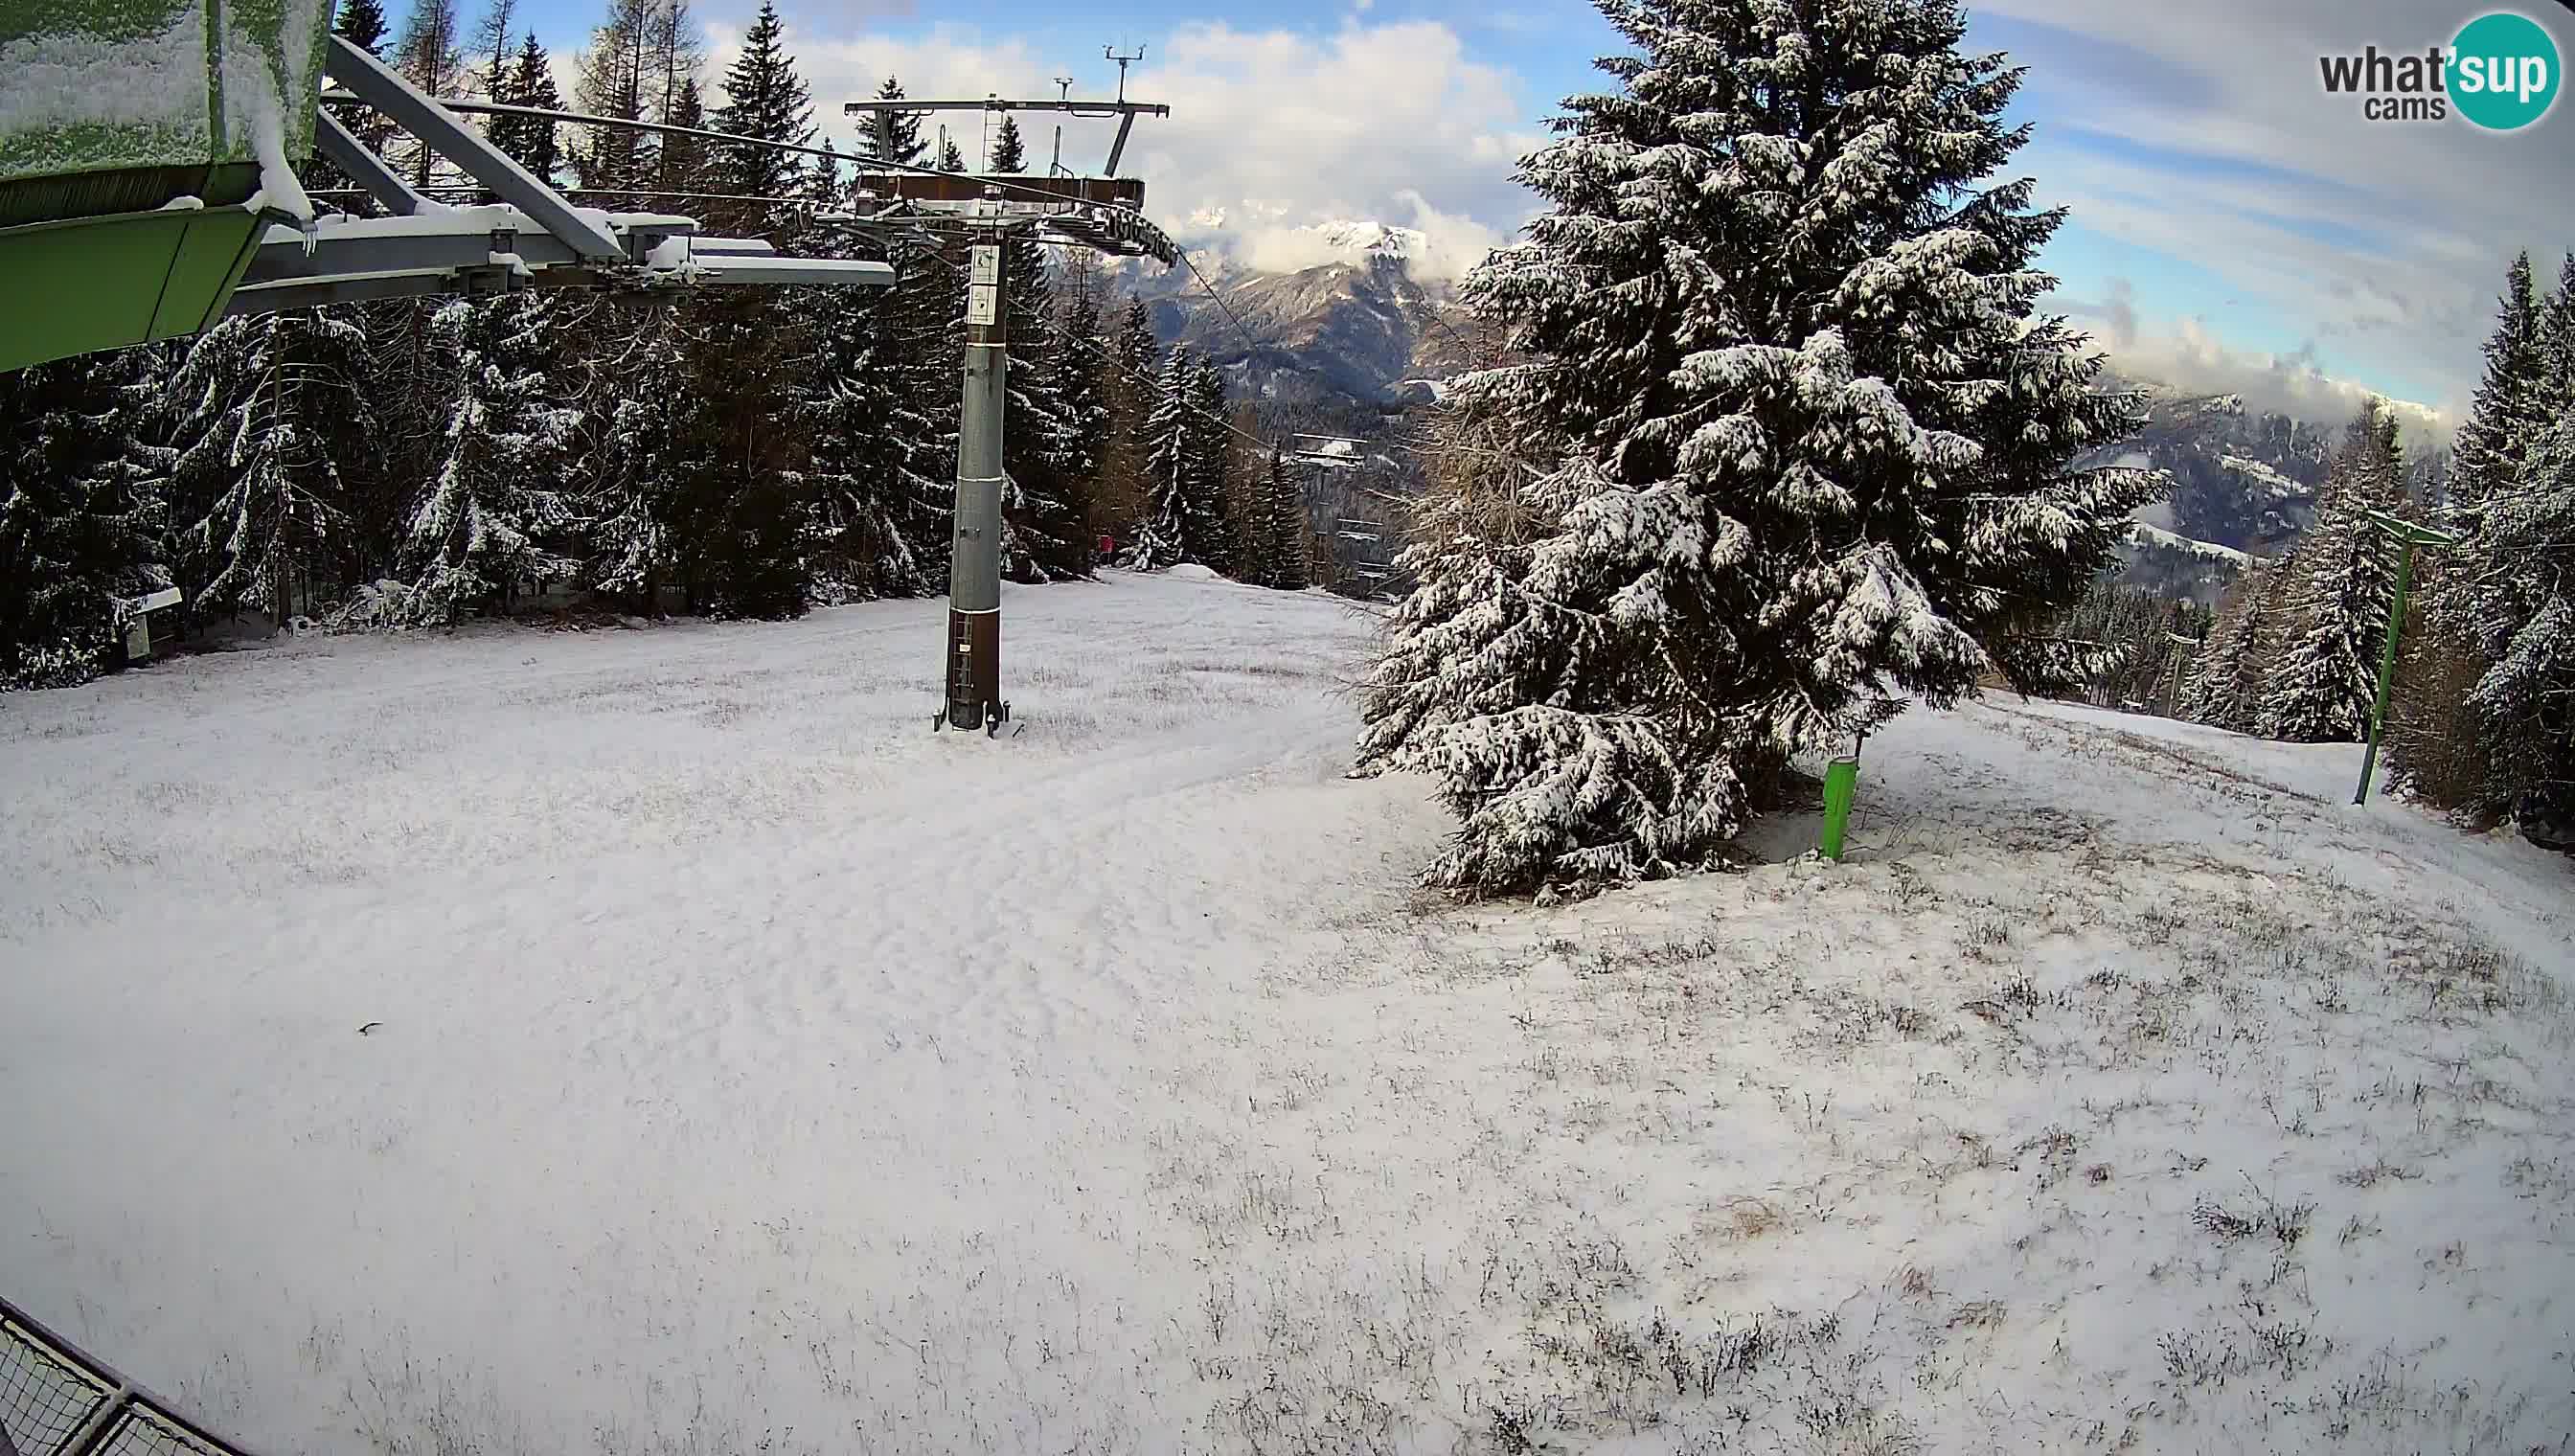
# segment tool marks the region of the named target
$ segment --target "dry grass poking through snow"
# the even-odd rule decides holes
[[[1251,1450],[1728,1451],[2207,1450],[2562,1452],[2575,1425],[2575,1263],[2562,1252],[2575,1192],[2575,1021],[2562,953],[2547,965],[2488,937],[2564,947],[2563,866],[2506,843],[2427,855],[2365,889],[2346,875],[2389,870],[2388,844],[2328,803],[2143,744],[1986,709],[1960,722],[1917,725],[1874,768],[1876,850],[1840,867],[1807,860],[1638,889],[1560,911],[1436,911],[1311,981],[1244,1136],[1261,1154],[1185,1158],[1171,1175],[1225,1246],[1196,1359]]]
[[[927,734],[938,604],[876,604],[785,626],[342,644],[198,663],[0,706],[0,1282],[39,1313],[263,1449],[391,1456],[1204,1451],[1247,1453],[2288,1451],[2563,1453],[2575,1424],[2575,1034],[2566,864],[2507,842],[2467,841],[2399,805],[2343,806],[2353,755],[2060,712],[1995,708],[1907,719],[1869,745],[1851,863],[1795,859],[1543,909],[1422,907],[1407,886],[1443,826],[1416,783],[1343,781],[1349,718],[1332,692],[1363,626],[1326,601],[1124,577],[1011,598],[1015,699],[1032,731],[1006,745]],[[1768,826],[1771,850],[1810,842],[1811,822]]]

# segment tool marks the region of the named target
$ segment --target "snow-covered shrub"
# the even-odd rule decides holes
[[[20,647],[0,672],[0,692],[33,691],[76,686],[96,679],[100,673],[99,653],[71,640]]]
[[[361,586],[349,601],[320,619],[319,630],[331,634],[399,631],[426,624],[417,607],[417,594],[405,583],[388,579]]]

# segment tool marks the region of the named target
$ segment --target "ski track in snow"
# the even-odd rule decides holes
[[[1814,822],[1791,814],[1756,831],[1782,861],[1543,909],[1425,905],[1407,887],[1446,825],[1418,780],[1344,781],[1362,615],[1328,598],[1112,574],[1104,584],[1009,593],[1003,651],[1020,736],[932,734],[942,603],[869,604],[786,624],[326,641],[170,663],[84,689],[0,700],[0,1289],[249,1444],[274,1451],[1504,1450],[1516,1435],[1586,1450],[2308,1449],[2525,1451],[2574,1427],[2575,1274],[2561,1250],[2575,1185],[2565,863],[2515,842],[2464,838],[2401,803],[2347,806],[2358,749],[2271,745],[2177,724],[2011,700],[1904,720],[1867,746],[1850,863],[1792,859]],[[2301,1233],[2265,1239],[2229,1220],[2304,1202]]]

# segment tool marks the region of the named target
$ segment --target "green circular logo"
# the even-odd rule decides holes
[[[2537,122],[2550,111],[2560,89],[2560,53],[2552,35],[2536,21],[2514,12],[2495,12],[2478,17],[2462,28],[2453,41],[2444,78],[2449,100],[2460,116],[2477,127],[2498,132],[2518,131]]]

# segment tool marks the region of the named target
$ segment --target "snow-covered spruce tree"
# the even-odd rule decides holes
[[[911,504],[940,494],[941,483],[919,478],[912,469],[910,441],[926,431],[926,423],[907,409],[884,358],[889,336],[871,299],[850,290],[819,299],[811,373],[801,393],[798,422],[807,433],[810,458],[800,482],[812,508],[817,556],[824,570],[856,598],[910,597],[934,590],[906,526]]]
[[[2294,627],[2265,696],[2261,729],[2265,735],[2297,742],[2359,741],[2366,733],[2393,591],[2394,562],[2390,540],[2365,519],[2369,511],[2392,511],[2400,507],[2402,459],[2395,420],[2380,401],[2371,400],[2352,421],[2319,496],[2316,522],[2299,545],[2289,613]]]
[[[1105,277],[1098,260],[1087,251],[1077,251],[1067,265],[1065,297],[1056,323],[1058,342],[1055,358],[1066,422],[1070,432],[1068,464],[1087,515],[1082,525],[1086,540],[1094,540],[1110,517],[1103,507],[1102,486],[1111,413],[1108,379],[1110,345],[1101,306]]]
[[[2494,331],[2484,347],[2485,369],[2469,412],[2458,431],[2440,515],[2444,528],[2473,535],[2483,503],[2518,480],[2530,445],[2543,426],[2539,398],[2544,372],[2539,333],[2539,314],[2529,256],[2525,251],[2510,265]]]
[[[2415,569],[2417,610],[2409,612],[2391,697],[2387,756],[2390,778],[2402,778],[2419,797],[2484,821],[2506,812],[2489,760],[2486,730],[2471,702],[2471,690],[2489,667],[2476,633],[2486,503],[2515,489],[2533,442],[2544,430],[2539,396],[2544,370],[2532,269],[2526,251],[2509,266],[2493,332],[2484,347],[2485,371],[2432,502],[2435,523],[2462,538],[2457,546],[2419,553]]]
[[[1092,572],[1094,551],[1087,531],[1089,508],[1077,462],[1077,428],[1062,385],[1063,346],[1058,331],[1051,273],[1041,246],[1023,233],[1004,243],[1004,286],[1010,366],[1004,420],[1004,465],[1008,476],[1006,570],[1016,581],[1038,582],[1086,577]],[[1015,120],[1006,115],[997,133],[989,164],[994,173],[1017,174],[1026,170],[1025,146]]]
[[[1381,770],[1447,723],[1460,720],[1460,707],[1433,687],[1446,677],[1482,696],[1464,706],[1509,713],[1545,669],[1538,663],[1523,677],[1512,643],[1536,640],[1531,617],[1541,609],[1524,588],[1538,545],[1554,532],[1561,515],[1562,441],[1544,422],[1510,411],[1491,393],[1454,394],[1435,415],[1429,429],[1428,487],[1404,526],[1407,544],[1394,563],[1397,571],[1418,584],[1403,602],[1365,686],[1363,730],[1356,749],[1360,772]]]
[[[1137,571],[1156,571],[1192,559],[1188,553],[1196,512],[1193,505],[1194,469],[1200,450],[1198,435],[1203,425],[1191,411],[1191,393],[1197,372],[1195,355],[1185,346],[1176,346],[1168,357],[1141,432],[1144,455],[1145,488],[1144,511],[1123,552],[1125,565]]]
[[[2183,716],[2195,722],[2244,733],[2256,732],[2260,726],[2267,670],[2266,649],[2273,634],[2273,612],[2283,566],[2275,565],[2250,571],[2226,594],[2202,651],[2183,708]]]
[[[1108,415],[1100,465],[1098,497],[1102,526],[1122,543],[1133,537],[1148,513],[1146,422],[1153,412],[1157,396],[1156,363],[1162,351],[1148,308],[1141,298],[1131,293],[1119,314],[1104,375],[1104,392]]]
[[[350,312],[324,309],[228,319],[193,340],[171,388],[171,471],[167,495],[178,531],[176,567],[193,615],[253,607],[282,623],[306,612],[348,572],[347,505],[352,493],[341,462],[371,432],[373,399],[360,385],[367,336]]]
[[[1258,520],[1263,528],[1263,583],[1276,589],[1300,593],[1311,584],[1310,535],[1304,498],[1295,469],[1281,451],[1273,450],[1267,460],[1259,500]]]
[[[926,148],[921,136],[921,113],[880,112],[872,114],[860,137],[865,157],[905,165],[919,165]],[[876,94],[877,100],[905,100],[907,93],[897,77],[888,76]]]
[[[810,604],[813,573],[804,553],[813,536],[811,502],[801,489],[811,445],[793,419],[802,384],[793,365],[806,354],[810,321],[799,293],[739,290],[689,306],[702,322],[703,339],[692,360],[697,444],[673,538],[700,606],[727,615],[777,618],[801,614]],[[725,100],[710,119],[715,131],[792,145],[809,145],[813,135],[810,94],[784,44],[784,26],[773,3],[764,3],[723,80]],[[710,170],[716,191],[734,198],[795,198],[806,182],[803,159],[772,148],[720,143],[711,147]],[[790,226],[789,216],[775,204],[736,201],[713,210],[729,228],[768,233]]]
[[[0,375],[0,690],[68,686],[91,678],[124,625],[122,600],[171,584],[165,558],[165,518],[155,484],[168,454],[152,443],[154,411],[164,376],[162,351],[147,347],[44,364]]]
[[[2561,282],[2541,318],[2539,400],[2545,417],[2513,484],[2483,502],[2471,556],[2469,639],[2489,666],[2468,697],[2490,757],[2488,801],[2531,828],[2546,827],[2554,838],[2575,841],[2575,253],[2570,253]]]
[[[1621,89],[1568,101],[1556,141],[1520,168],[1550,209],[1469,278],[1469,302],[1503,322],[1523,363],[1466,376],[1460,401],[1559,436],[1562,457],[1542,478],[1515,485],[1544,531],[1527,547],[1497,554],[1435,545],[1365,687],[1361,767],[1429,770],[1462,826],[1426,876],[1434,884],[1490,893],[1659,873],[1709,860],[1777,788],[1790,751],[1845,746],[1917,699],[1940,708],[1970,694],[1988,666],[2042,690],[2080,683],[2085,657],[2037,634],[2111,559],[2130,512],[2160,490],[2148,474],[2069,466],[2137,428],[2132,402],[2090,390],[2099,365],[2062,321],[2033,311],[2051,281],[2030,266],[2063,214],[2030,211],[2027,182],[1987,183],[2026,138],[1999,119],[2022,76],[1996,56],[1962,56],[1963,19],[1953,0],[1601,0],[1602,12],[1636,50],[1600,63]]]
[[[905,526],[907,503],[936,493],[938,486],[912,475],[910,442],[927,432],[927,424],[907,409],[900,388],[886,290],[817,289],[804,292],[798,306],[807,313],[812,352],[792,370],[797,385],[795,425],[805,434],[808,460],[795,484],[809,504],[813,559],[833,598],[869,599],[919,595],[928,589]],[[809,179],[809,191],[817,205],[839,205],[842,184],[835,161],[825,160]],[[800,245],[806,252],[847,253],[848,236],[824,233]]]
[[[934,595],[946,589],[952,556],[965,305],[964,262],[945,257],[932,245],[898,241],[887,258],[897,267],[898,281],[881,311],[893,381],[907,427],[901,436],[908,487],[901,505],[903,533],[919,569],[924,591]]]
[[[523,290],[497,299],[448,301],[435,323],[454,365],[456,384],[438,467],[411,524],[410,543],[415,575],[409,606],[415,623],[447,625],[495,602],[506,609],[517,589],[572,570],[572,563],[548,547],[566,536],[573,516],[559,486],[580,419],[578,411],[555,401],[556,359],[546,336],[549,305],[538,293]]]
[[[506,116],[494,117],[490,124],[490,141],[541,179],[553,179],[565,163],[556,122],[544,118]],[[494,99],[503,104],[550,110],[563,109],[549,56],[531,29],[501,74]]]
[[[956,452],[963,361],[964,261],[934,247],[906,240],[892,245],[882,257],[897,269],[897,282],[879,309],[881,366],[890,373],[902,424],[896,436],[904,465],[897,502],[898,524],[921,593],[937,594],[946,588],[953,546]],[[929,152],[921,113],[886,113],[873,120],[863,138],[871,156],[914,165],[924,164]],[[883,99],[900,99],[905,93],[899,81],[889,76],[877,94]]]
[[[1232,469],[1235,438],[1220,425],[1227,417],[1226,377],[1212,356],[1199,356],[1186,399],[1198,424],[1191,434],[1192,451],[1187,467],[1187,506],[1184,516],[1183,559],[1197,562],[1231,579],[1246,576],[1246,557],[1234,497],[1239,473]]]
[[[596,308],[581,339],[589,357],[591,413],[586,420],[587,481],[576,507],[578,537],[585,555],[580,578],[595,590],[628,600],[639,614],[659,616],[662,588],[679,582],[679,554],[671,537],[691,461],[693,409],[676,382],[686,379],[696,340],[677,306],[669,303],[617,302]],[[628,387],[633,379],[662,382],[649,390]]]

